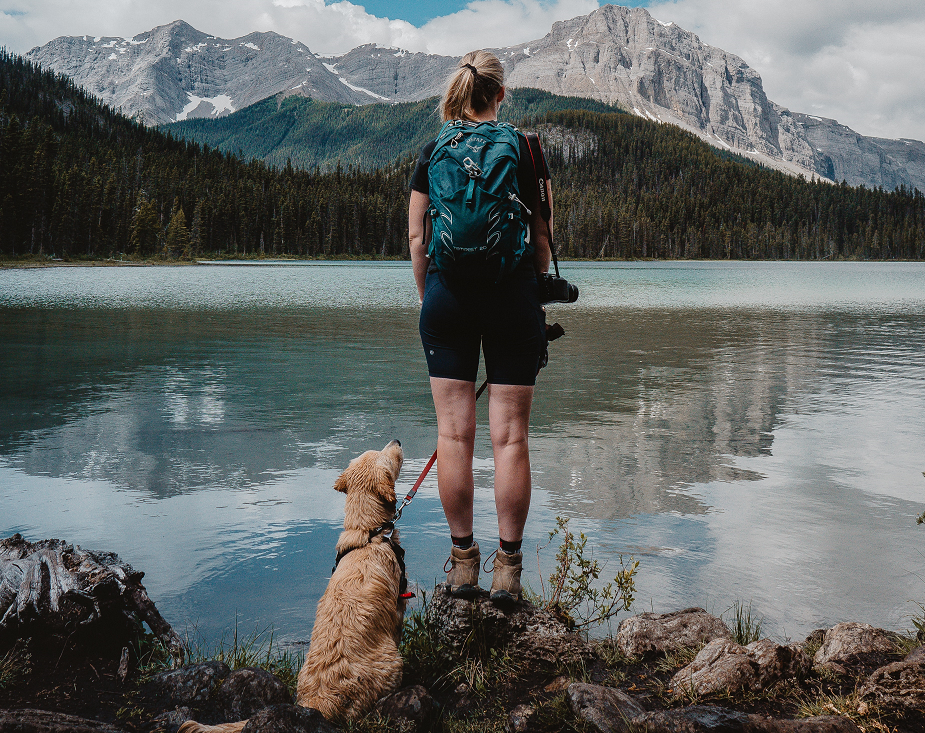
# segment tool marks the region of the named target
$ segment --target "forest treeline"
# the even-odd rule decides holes
[[[593,153],[552,148],[546,150],[555,184],[556,238],[566,255],[579,257],[733,259],[925,259],[925,197],[921,191],[900,187],[894,191],[812,181],[742,162],[739,157],[721,154],[690,133],[628,115],[564,111],[545,115],[545,124],[581,131],[595,143]]]
[[[371,171],[354,164],[326,171],[240,160],[236,155],[147,128],[116,113],[66,79],[0,50],[0,254],[9,257],[43,254],[62,258],[131,256],[176,258],[219,255],[407,257],[407,190],[414,159],[407,154]],[[919,191],[886,191],[810,182],[766,169],[717,151],[686,132],[628,115],[599,110],[553,111],[559,103],[517,92],[531,117],[523,123],[545,131],[555,190],[556,240],[563,255],[586,257],[817,259],[835,257],[924,259],[925,255],[925,199]],[[381,105],[365,114],[386,117],[391,107]]]
[[[441,124],[437,108],[439,99],[435,97],[416,102],[357,106],[318,101],[296,95],[284,98],[270,97],[235,113],[218,119],[200,118],[164,125],[159,128],[178,138],[192,141],[235,154],[246,160],[256,158],[276,167],[283,167],[289,163],[298,168],[309,169],[334,170],[338,164],[369,170],[385,167],[418,151],[437,135]],[[500,119],[515,124],[525,119],[538,119],[549,112],[557,110],[583,110],[601,112],[619,112],[618,108],[592,99],[558,96],[538,89],[517,89],[509,93],[500,111]]]
[[[236,157],[147,128],[107,108],[63,76],[42,70],[24,59],[0,51],[0,253],[9,256],[44,254],[60,257],[112,257],[124,254],[143,257],[195,257],[207,252],[300,256],[401,256],[406,250],[407,188],[411,167],[410,160],[375,171],[337,170],[325,174],[286,167],[276,171],[261,161],[241,162]]]

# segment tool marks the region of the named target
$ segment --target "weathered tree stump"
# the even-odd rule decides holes
[[[113,553],[88,551],[60,540],[52,539],[31,543],[16,534],[0,542],[0,643],[49,633],[70,635],[77,631],[96,632],[121,645],[130,630],[140,631],[145,623],[165,646],[179,665],[186,655],[184,644],[169,624],[160,614],[141,583],[144,573],[135,570]]]

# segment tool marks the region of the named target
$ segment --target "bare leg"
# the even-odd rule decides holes
[[[465,537],[473,532],[473,509],[474,483],[472,467],[476,426],[475,395],[475,383],[459,380],[431,377],[431,385],[438,425],[437,458],[438,490],[451,533],[454,537]]]
[[[530,386],[491,384],[489,388],[489,418],[495,468],[495,500],[498,519],[499,536],[506,541],[517,541],[522,539],[531,499],[531,477],[528,444],[529,419],[534,388]]]

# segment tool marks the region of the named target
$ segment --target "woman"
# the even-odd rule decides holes
[[[500,545],[495,556],[490,598],[501,605],[521,596],[522,540],[531,497],[528,426],[536,376],[545,347],[545,319],[538,298],[537,275],[547,271],[550,263],[549,228],[540,216],[536,179],[524,136],[517,133],[520,149],[517,173],[519,196],[529,213],[527,246],[517,267],[498,284],[486,286],[439,271],[428,256],[431,224],[427,215],[431,205],[427,165],[436,142],[425,145],[412,179],[409,209],[409,239],[414,275],[421,302],[420,331],[427,361],[438,426],[437,463],[439,493],[451,534],[452,544],[447,582],[451,593],[464,598],[476,595],[481,558],[479,548],[473,537],[473,457],[476,426],[475,389],[480,346],[484,353],[489,387],[489,420],[495,470],[495,497]],[[499,106],[505,96],[503,68],[496,56],[484,50],[464,55],[450,79],[439,109],[445,121],[496,122]]]

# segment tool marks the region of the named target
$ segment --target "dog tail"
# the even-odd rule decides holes
[[[180,726],[178,733],[239,733],[245,726],[248,720],[211,726],[202,725],[197,722],[189,719]]]

